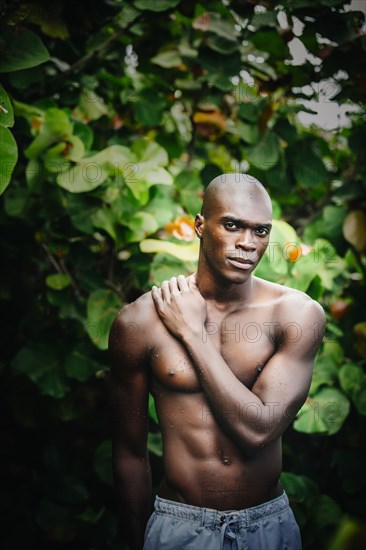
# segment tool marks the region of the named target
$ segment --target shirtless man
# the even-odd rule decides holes
[[[110,380],[114,416],[113,461],[122,528],[132,550],[212,550],[222,548],[258,550],[296,550],[301,548],[299,529],[279,480],[281,469],[281,436],[305,401],[311,381],[313,361],[324,332],[325,317],[321,306],[303,293],[256,277],[253,272],[268,246],[272,214],[271,201],[264,187],[251,176],[239,174],[223,174],[212,181],[206,190],[201,213],[196,216],[195,231],[201,242],[197,272],[189,277],[179,276],[163,283],[121,310],[114,321],[110,335],[111,375]],[[153,394],[163,439],[164,474],[155,501],[155,510],[151,516],[151,476],[147,448],[149,391]]]

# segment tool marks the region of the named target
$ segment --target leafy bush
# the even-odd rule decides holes
[[[310,395],[284,439],[284,472],[282,479],[301,525],[305,548],[346,548],[360,537],[366,480],[363,465],[366,452],[363,434],[366,411],[366,323],[364,315],[365,236],[364,191],[366,182],[363,131],[365,126],[363,93],[365,41],[362,12],[347,10],[348,2],[266,2],[150,0],[87,2],[70,6],[56,1],[52,9],[41,1],[4,3],[0,35],[0,71],[4,79],[0,91],[0,185],[3,192],[0,219],[4,236],[1,293],[5,321],[2,332],[2,388],[3,418],[8,427],[2,449],[4,464],[2,511],[7,527],[1,538],[6,549],[25,544],[39,548],[120,548],[111,484],[111,453],[107,403],[103,380],[108,367],[107,338],[112,319],[120,307],[171,275],[195,271],[198,247],[192,229],[193,217],[200,207],[203,191],[210,179],[223,172],[248,171],[266,185],[273,197],[275,220],[269,248],[256,274],[306,292],[324,306],[328,319],[327,334],[316,361]],[[347,123],[333,129],[324,114],[322,127],[300,123],[304,113],[311,117],[310,98],[323,110],[334,98],[349,110]],[[152,397],[149,448],[157,482],[161,466],[161,441]],[[303,62],[291,56],[297,40],[307,53]]]

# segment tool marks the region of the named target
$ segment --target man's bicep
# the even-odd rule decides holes
[[[263,371],[256,381],[252,388],[252,392],[261,399],[263,404],[271,408],[273,420],[281,420],[281,417],[295,415],[304,402],[308,393],[312,376],[312,360],[297,357],[281,349],[268,362]]]

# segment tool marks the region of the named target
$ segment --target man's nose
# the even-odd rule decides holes
[[[256,249],[256,245],[253,241],[253,239],[250,231],[243,231],[240,237],[236,243],[236,247],[241,248],[246,251],[255,251]]]

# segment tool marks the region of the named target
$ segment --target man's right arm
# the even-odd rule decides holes
[[[144,345],[144,339],[134,313],[135,303],[124,308],[116,317],[111,328],[109,337],[110,373],[108,382],[113,421],[112,439],[113,453],[113,467],[119,519],[124,537],[129,544],[131,550],[142,550],[145,528],[150,513],[151,497],[151,474],[147,447],[148,425],[148,411],[149,379],[147,357],[147,349]]]

